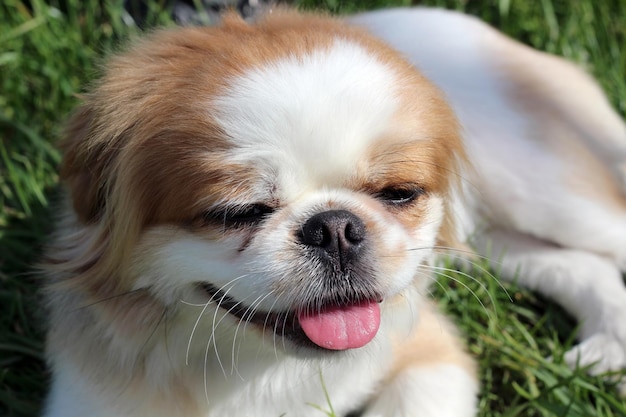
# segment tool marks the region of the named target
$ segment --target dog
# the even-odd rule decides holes
[[[511,278],[520,266],[523,283],[554,297],[585,321],[576,360],[589,359],[596,348],[610,368],[625,365],[598,340],[609,342],[624,355],[624,329],[616,318],[626,305],[617,301],[626,293],[617,268],[624,268],[624,187],[617,182],[623,171],[624,127],[592,80],[568,64],[518,45],[471,18],[444,11],[406,9],[353,16],[346,22],[330,17],[275,10],[252,25],[229,15],[219,27],[170,29],[155,32],[109,60],[101,79],[84,98],[65,131],[61,176],[67,192],[56,233],[43,261],[49,321],[46,352],[53,373],[44,416],[318,416],[325,409],[339,416],[474,416],[479,388],[473,359],[467,354],[453,324],[425,296],[441,251],[464,250],[467,240],[483,253],[491,240]],[[555,73],[568,75],[584,98],[569,92],[538,69],[548,62]],[[437,22],[456,24],[454,33],[432,36],[421,51],[413,40],[425,31],[437,31]],[[458,61],[447,63],[431,40],[442,43]],[[572,209],[573,225],[562,220],[563,208]],[[533,172],[521,169],[532,153]],[[583,287],[588,305],[578,305]],[[558,173],[575,166],[569,177]]]

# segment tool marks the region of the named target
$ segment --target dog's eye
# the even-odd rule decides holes
[[[254,226],[260,223],[270,214],[274,211],[274,208],[261,203],[253,204],[237,209],[233,209],[215,210],[210,212],[205,215],[205,219],[214,222],[219,222],[227,226],[232,227]]]
[[[408,204],[415,200],[424,193],[424,190],[418,187],[387,187],[378,192],[375,196],[386,204],[397,206]]]

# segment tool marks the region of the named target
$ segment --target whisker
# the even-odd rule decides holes
[[[441,275],[455,282],[463,287],[468,290],[473,297],[477,300],[487,315],[492,320],[490,312],[486,307],[482,301],[474,291],[467,285],[458,279],[453,277],[453,276],[443,273],[438,273]],[[442,285],[441,283],[438,284]]]
[[[223,315],[217,323],[216,322],[217,315],[221,305],[229,292],[234,287],[232,286],[225,291],[221,298],[217,303],[217,307],[213,315],[211,334],[207,342],[205,350],[203,371],[205,395],[208,404],[209,401],[208,392],[208,358],[211,342],[217,340],[215,333],[217,327],[228,313],[228,312]],[[224,376],[227,376],[219,354],[217,343],[215,341],[213,344],[217,362]],[[219,291],[221,291],[224,287],[223,285]],[[240,278],[236,278],[235,281]],[[214,297],[211,297],[211,301]]]
[[[246,301],[250,296],[244,298],[238,301],[228,309],[224,309],[225,312],[217,322],[215,320],[220,307],[222,302],[225,298],[228,291],[233,288],[231,286],[226,292],[218,304],[214,317],[213,321],[212,334],[208,341],[208,345],[213,341],[217,340],[215,336],[215,331],[224,319],[232,314],[232,311],[236,309]],[[217,343],[213,343],[216,354],[217,359],[221,369],[224,375],[226,376],[225,368],[223,367],[217,348]],[[239,326],[243,318],[242,318],[239,323],[236,329],[235,334],[233,337],[233,352],[236,341],[236,337]],[[243,378],[237,370],[233,370],[231,366],[231,375],[235,372],[243,381]]]
[[[502,283],[502,281],[493,274],[490,270],[476,262],[469,260],[472,267],[485,274],[490,279],[494,281],[498,286],[506,295],[510,302],[513,302],[513,300],[509,293],[507,289]],[[502,266],[501,262],[494,260],[486,256],[476,254],[475,256],[491,264],[495,264],[497,266]],[[475,277],[471,277],[459,269],[453,269],[456,271],[478,282],[478,281]],[[464,256],[453,253],[448,253],[445,255],[451,256],[455,256],[461,258]],[[450,247],[449,250],[454,250],[458,252],[470,252],[466,251],[456,250]]]
[[[276,304],[280,299],[283,293],[279,293],[276,297],[266,315],[263,326],[263,335],[267,326],[267,322],[270,316],[271,312]],[[274,352],[276,359],[278,359],[278,355],[276,343],[276,336],[275,327],[273,331],[272,329],[272,337]],[[276,324],[273,325],[276,326]]]
[[[203,373],[204,387],[205,397],[208,405],[210,402],[208,391],[208,358],[210,347],[210,342],[208,342],[205,349],[204,362]],[[218,356],[218,362],[219,360],[219,354]]]
[[[285,335],[285,330],[287,323],[288,319],[288,315],[286,314],[282,315],[283,323],[281,331],[282,341],[282,346],[284,350],[286,350]]]
[[[192,303],[185,300],[179,299],[178,301],[183,304],[188,305],[186,306],[197,307],[201,307],[205,306],[206,303]],[[209,301],[211,301],[210,299]]]
[[[215,301],[213,295],[206,303],[202,304],[189,303],[183,300],[178,300],[184,304],[191,306],[203,307],[195,322],[187,344],[185,364],[188,366],[189,364],[188,360],[193,337],[201,319],[209,305],[214,301]],[[226,286],[234,283],[238,280],[243,278],[248,275],[242,275],[231,280],[224,284],[220,289],[221,290]]]
[[[264,295],[260,295],[247,307],[245,311],[242,315],[236,327],[233,337],[232,347],[231,352],[231,374],[236,373],[243,381],[243,377],[239,373],[236,366],[236,359],[235,352],[237,336],[242,322],[245,323],[243,327],[243,332],[245,335],[245,330],[250,318],[254,316],[256,309],[265,299],[271,295],[273,291],[271,291]]]
[[[216,334],[216,330],[219,325],[222,321],[229,313],[230,309],[225,312],[220,319],[216,321],[218,312],[220,311],[220,307],[228,295],[229,291],[233,289],[233,286],[230,286],[224,293],[218,302],[213,316],[211,334],[207,342],[207,351],[212,341],[213,341],[214,350],[216,357],[216,359],[225,378],[227,375],[219,354],[217,343],[215,342],[217,339]],[[208,352],[205,356],[205,371],[206,373],[207,358]],[[225,287],[221,286],[220,291]],[[205,387],[207,383],[205,379]]]
[[[204,305],[203,309],[202,310],[198,316],[193,326],[188,342],[186,352],[185,361],[185,365],[188,366],[189,364],[189,357],[192,341],[193,338],[198,325],[200,321],[206,310],[212,301],[213,300],[208,300]]]
[[[284,318],[279,315],[278,315],[277,319],[274,324],[273,329],[273,339],[274,351],[277,358],[278,356],[276,342],[276,337],[278,334],[278,328],[280,319],[283,318],[283,324],[281,333],[282,337],[282,342],[283,348],[285,348],[284,331],[284,327],[287,319],[287,315],[284,315]]]
[[[453,255],[457,257],[463,257],[459,254],[467,254],[471,258],[478,258],[491,264],[494,264],[498,266],[502,266],[502,263],[496,259],[488,256],[482,255],[478,253],[473,250],[466,250],[458,248],[445,246],[441,246],[432,246],[432,249],[439,251],[446,251],[446,255]],[[408,250],[413,250],[412,248]]]
[[[464,254],[470,255],[470,257],[475,257],[500,267],[502,263],[489,257],[478,254],[470,250],[464,250],[456,248],[443,246],[428,246],[426,247],[416,247],[407,249],[407,251],[429,250],[431,249],[447,251],[445,255],[447,256],[461,258],[465,260],[468,260],[472,267],[487,275],[489,279],[493,280],[506,295],[510,302],[514,302],[506,287],[502,283],[494,274],[485,267],[476,262],[472,261],[463,255]],[[448,269],[449,271],[453,271],[461,273],[471,279],[479,282],[476,278],[468,275],[459,269]]]
[[[433,246],[416,247],[410,248],[405,250],[408,251],[431,250],[440,251],[446,251],[448,255],[455,255],[460,258],[463,255],[457,255],[457,253],[469,255],[469,257],[474,257],[479,258],[485,261],[499,265],[500,262],[491,258],[487,256],[481,255],[472,250],[468,250],[452,247],[446,246],[437,245]]]
[[[462,271],[457,271],[459,270],[444,267],[429,265],[423,266],[436,271],[445,271],[459,274],[477,283],[480,287],[482,289],[486,292],[492,305],[496,306],[495,300],[490,292],[486,286],[486,285],[481,282],[476,278]],[[451,278],[451,276],[446,274],[445,277]]]

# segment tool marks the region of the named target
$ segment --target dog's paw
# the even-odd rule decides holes
[[[566,353],[564,357],[566,363],[572,368],[579,366],[589,366],[589,373],[593,375],[598,375],[607,373],[607,380],[617,383],[617,389],[618,395],[622,398],[626,398],[626,346],[617,339],[607,334],[597,334],[587,339],[586,339]]]
[[[626,369],[626,350],[622,343],[616,338],[607,334],[600,333],[592,336],[584,340],[565,354],[564,359],[567,364],[572,368],[579,366],[583,367],[590,366],[589,370],[592,375],[596,375],[608,372]]]

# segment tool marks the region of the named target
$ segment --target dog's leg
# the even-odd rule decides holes
[[[478,383],[475,377],[475,366],[472,360],[462,347],[455,333],[454,327],[441,315],[436,312],[434,306],[425,306],[421,314],[420,323],[416,332],[397,349],[394,369],[390,376],[381,386],[379,393],[371,402],[364,413],[363,417],[470,417],[475,415],[478,390]]]
[[[580,322],[580,344],[572,349],[565,358],[571,366],[594,364],[592,371],[596,373],[626,368],[626,288],[616,264],[608,259],[589,252],[558,247],[532,237],[514,232],[499,230],[494,230],[480,237],[475,243],[477,251],[499,262],[498,267],[503,278],[509,280],[516,279],[519,284],[543,294],[561,305]]]

